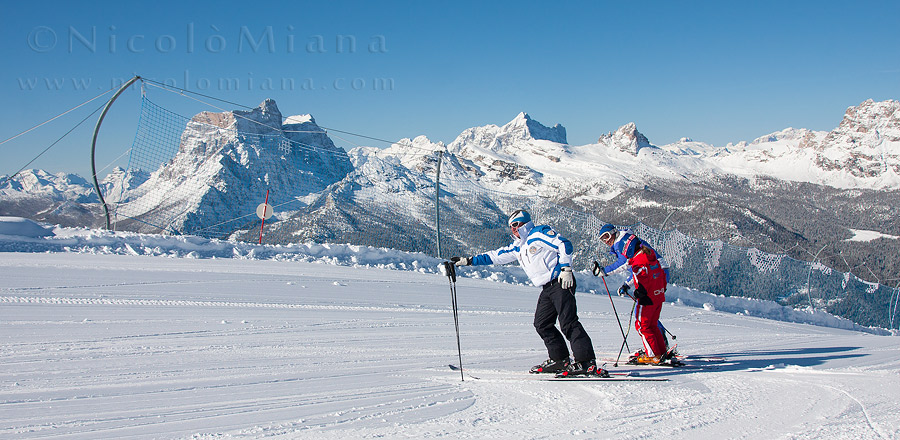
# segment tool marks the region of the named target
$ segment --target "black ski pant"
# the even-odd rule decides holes
[[[534,325],[537,332],[543,340],[547,349],[550,358],[556,360],[566,359],[570,356],[566,343],[566,338],[570,342],[575,362],[582,362],[595,359],[595,355],[591,339],[578,319],[574,286],[569,289],[563,289],[556,279],[544,285],[539,297],[535,312]],[[555,325],[558,319],[561,332]]]

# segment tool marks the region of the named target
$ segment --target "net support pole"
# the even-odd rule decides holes
[[[267,187],[267,190],[264,204],[263,213],[261,220],[261,225],[259,235],[259,243],[261,246],[262,242],[262,238],[264,225],[266,217],[266,211],[268,208],[269,193],[269,189]]]
[[[440,217],[440,174],[443,152],[444,151],[438,151],[436,170],[435,187],[435,216],[437,252],[437,257],[442,259],[441,240]]]
[[[105,106],[96,124],[93,134],[91,148],[91,163],[94,187],[100,202],[103,206],[106,219],[106,229],[111,230],[111,221],[109,209],[101,192],[97,176],[95,157],[96,143],[100,128],[105,116],[113,103],[123,92],[141,77],[136,75],[124,84],[110,99]]]
[[[813,261],[809,265],[807,284],[807,292],[810,309],[815,310],[815,308],[811,300],[811,287],[810,283],[811,279],[811,273],[814,265],[817,261],[819,254],[829,245],[825,244],[815,255]]]
[[[900,291],[900,285],[891,292],[891,296],[888,309],[889,329],[893,329],[894,325],[895,305],[895,298]]]

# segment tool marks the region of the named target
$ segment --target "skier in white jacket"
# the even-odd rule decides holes
[[[542,225],[535,226],[529,213],[523,210],[517,210],[509,217],[508,222],[513,241],[510,245],[470,257],[451,257],[457,266],[503,264],[517,261],[535,286],[542,287],[535,313],[534,326],[544,342],[550,359],[530,369],[532,373],[559,373],[565,375],[591,375],[608,376],[607,370],[597,367],[591,339],[578,319],[575,295],[575,281],[571,266],[573,247],[569,241],[555,232],[550,226]],[[570,359],[566,339],[571,344],[574,362]],[[558,319],[560,330],[555,327]]]

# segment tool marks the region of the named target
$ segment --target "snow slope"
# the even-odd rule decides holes
[[[886,439],[900,436],[900,412],[895,401],[900,389],[900,351],[893,337],[766,319],[719,311],[711,301],[703,308],[677,303],[665,305],[662,316],[684,354],[722,356],[724,362],[693,362],[698,368],[678,370],[606,365],[613,371],[668,378],[667,382],[587,383],[544,382],[522,372],[547,355],[530,323],[538,288],[522,285],[519,269],[471,271],[457,282],[463,362],[473,375],[463,380],[445,365],[458,362],[448,283],[435,269],[437,260],[422,255],[343,245],[257,246],[197,239],[56,228],[51,232],[7,226],[0,239],[0,395],[0,438],[145,438],[252,439],[337,438],[823,438]],[[610,301],[627,324],[630,302],[605,296],[578,293],[579,314],[601,358],[615,358],[622,339]],[[579,293],[592,286],[589,276],[581,272]],[[634,350],[640,342],[631,331],[628,344]]]

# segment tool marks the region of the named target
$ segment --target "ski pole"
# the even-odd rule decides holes
[[[625,347],[625,341],[627,341],[627,337],[629,333],[630,335],[631,325],[632,319],[634,315],[634,310],[636,306],[637,302],[635,301],[633,304],[632,310],[629,319],[628,327],[629,329],[625,336],[625,338],[618,354],[616,360],[614,364],[614,368],[618,366],[618,362],[619,360],[624,347]]]
[[[457,297],[455,285],[456,279],[455,265],[453,262],[445,261],[444,265],[450,285],[452,305],[458,351],[461,381],[464,381],[464,376],[461,352],[460,334],[459,330],[458,309]]]
[[[608,287],[604,277],[602,277],[603,282],[606,289],[613,309],[615,314],[620,331],[623,337],[623,343],[626,348],[627,346],[627,338],[623,329],[619,318],[613,301],[611,297],[611,294]],[[629,350],[630,352],[630,347]]]
[[[661,327],[665,330],[666,334],[667,333],[671,336],[673,340],[677,340],[677,336],[675,335],[664,326]]]

